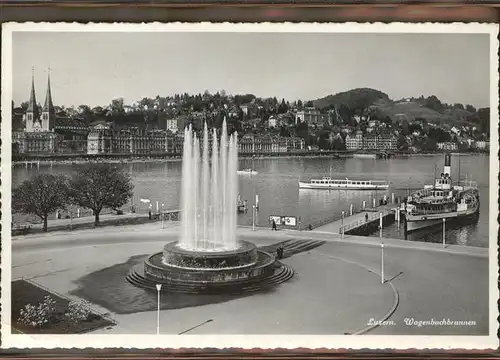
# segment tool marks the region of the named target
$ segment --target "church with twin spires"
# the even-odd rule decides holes
[[[33,153],[76,152],[86,152],[86,140],[88,132],[88,128],[79,122],[68,117],[58,115],[55,107],[53,103],[50,78],[50,72],[48,75],[46,92],[44,105],[40,108],[36,98],[34,75],[33,70],[32,77],[31,91],[27,109],[23,117],[25,123],[24,132],[14,131],[12,141],[16,148],[16,152],[21,153]]]

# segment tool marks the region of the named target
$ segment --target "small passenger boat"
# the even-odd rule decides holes
[[[346,178],[343,180],[336,180],[329,177],[324,177],[320,179],[313,179],[308,182],[299,181],[299,189],[316,189],[339,190],[387,190],[390,184],[387,182],[379,180],[353,180]]]
[[[241,170],[238,170],[237,173],[241,175],[257,175],[258,173],[257,171],[250,169],[245,169]]]

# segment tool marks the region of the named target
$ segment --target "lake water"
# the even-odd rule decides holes
[[[252,225],[252,206],[255,202],[255,195],[259,194],[259,209],[256,224],[268,227],[270,215],[297,216],[303,224],[316,223],[329,218],[340,218],[342,210],[348,212],[351,203],[357,209],[361,208],[363,200],[370,205],[373,198],[379,199],[386,195],[390,200],[392,192],[397,196],[406,196],[408,189],[421,188],[425,184],[431,184],[434,177],[434,165],[437,165],[437,174],[441,173],[444,165],[444,155],[386,159],[361,159],[289,158],[241,159],[239,169],[252,168],[257,171],[257,175],[239,175],[239,191],[241,198],[247,200],[250,210],[245,214],[238,214],[238,224]],[[150,199],[156,208],[156,201],[164,205],[165,210],[179,209],[181,178],[181,161],[168,161],[166,162],[138,162],[119,165],[131,174],[135,186],[134,190],[133,203],[140,211],[146,211],[148,206],[141,203],[139,199]],[[487,247],[489,235],[488,225],[489,217],[489,156],[485,155],[452,156],[452,177],[456,180],[458,172],[458,159],[460,159],[460,170],[462,180],[467,176],[478,183],[481,195],[480,217],[477,223],[447,230],[446,239],[447,243]],[[387,191],[337,191],[298,189],[298,181],[329,175],[333,178],[372,179],[391,181],[391,188]],[[18,165],[13,168],[13,187],[39,171],[57,172],[70,174],[84,164],[74,165],[54,164],[54,166],[26,167]],[[408,240],[438,242],[442,241],[441,229],[418,232],[408,235]],[[383,237],[404,239],[403,225],[399,230],[395,224],[384,228]]]

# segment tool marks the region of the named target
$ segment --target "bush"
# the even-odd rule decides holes
[[[36,306],[31,304],[27,304],[20,312],[20,316],[17,321],[19,323],[24,325],[28,327],[39,328],[43,327],[47,325],[52,322],[55,317],[55,313],[56,311],[55,306],[56,302],[48,295],[44,297],[44,301]]]
[[[90,303],[84,299],[80,301],[72,301],[69,303],[67,313],[66,311],[65,316],[75,323],[88,320],[91,313],[90,307]]]

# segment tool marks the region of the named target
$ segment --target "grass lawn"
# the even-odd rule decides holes
[[[11,314],[13,326],[12,332],[16,333],[20,332],[28,334],[73,334],[89,332],[103,327],[115,325],[111,321],[106,319],[95,313],[91,313],[88,320],[75,323],[71,321],[64,316],[68,306],[69,300],[61,297],[37,286],[30,282],[22,280],[12,281],[12,295]],[[27,304],[37,305],[42,302],[48,294],[56,303],[56,310],[55,321],[41,328],[32,328],[16,322],[20,315],[20,310],[24,308]]]

